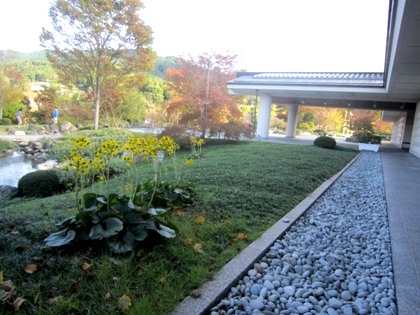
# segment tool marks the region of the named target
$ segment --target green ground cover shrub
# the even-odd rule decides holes
[[[12,120],[9,118],[1,118],[0,121],[0,125],[5,125],[3,126],[11,125],[13,124]]]
[[[314,140],[314,145],[322,148],[333,149],[335,149],[336,145],[336,142],[334,138],[326,136],[320,136]]]
[[[0,156],[2,156],[6,154],[11,150],[14,150],[18,148],[18,145],[14,142],[8,140],[0,139]]]
[[[181,176],[196,185],[197,196],[192,204],[169,210],[170,219],[179,230],[178,237],[171,239],[152,239],[126,257],[112,255],[106,248],[93,245],[56,250],[44,247],[43,239],[56,230],[54,224],[78,212],[74,204],[74,192],[41,199],[0,201],[0,272],[4,281],[12,281],[14,288],[13,298],[0,302],[0,313],[14,311],[13,303],[19,296],[27,299],[20,307],[19,314],[121,314],[120,305],[131,303],[125,314],[167,314],[176,307],[180,300],[208,279],[232,258],[288,212],[322,183],[344,167],[358,153],[349,151],[325,150],[312,146],[302,146],[250,141],[214,142],[207,140],[203,148],[204,158],[194,159],[191,167],[185,167]],[[140,164],[127,172],[109,181],[110,189],[118,194],[126,193],[125,185],[153,176],[155,170],[146,164]],[[172,179],[177,171],[171,159],[163,159],[161,181]],[[176,159],[182,162],[189,152],[177,153]]]

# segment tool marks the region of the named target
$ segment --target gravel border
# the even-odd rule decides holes
[[[211,315],[230,314],[305,314],[345,314],[397,314],[391,255],[391,248],[381,158],[379,153],[362,152],[357,159],[337,180],[285,234],[278,239],[265,254],[229,292],[210,312]]]

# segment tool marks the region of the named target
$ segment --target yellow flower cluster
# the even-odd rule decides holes
[[[163,136],[161,139],[160,137],[157,148],[159,150],[165,150],[168,154],[169,155],[173,155],[177,149],[179,149],[178,143],[177,145],[174,140],[168,136]]]
[[[114,157],[121,153],[120,148],[120,146],[117,141],[113,140],[108,140],[103,143],[100,148],[95,151],[95,156],[99,158],[104,156],[108,158]]]
[[[80,176],[88,175],[92,170],[98,173],[103,173],[106,169],[111,158],[120,157],[130,166],[133,162],[135,157],[142,156],[156,158],[159,151],[165,151],[172,156],[179,147],[170,137],[165,136],[159,139],[154,137],[142,138],[131,138],[122,146],[115,140],[109,140],[102,143],[100,147],[93,151],[94,155],[89,154],[89,150],[91,143],[87,137],[81,136],[76,138],[72,142],[73,148],[71,148],[69,154],[63,158],[67,162],[63,169],[67,170],[74,170]]]
[[[73,140],[73,144],[76,149],[79,150],[85,150],[89,147],[91,143],[89,139],[87,137],[83,136],[79,136]]]
[[[86,150],[90,144],[89,138],[82,136],[76,138],[72,141],[73,147],[70,151],[68,155],[63,158],[68,162],[62,169],[67,170],[73,169],[79,174],[86,175],[89,171],[89,162],[84,156]]]
[[[147,139],[141,138],[130,138],[127,142],[123,147],[122,150],[131,154],[132,157],[144,155],[146,157],[150,156],[151,157],[156,157],[159,150],[165,150],[169,155],[173,155],[179,147],[170,137],[165,136],[159,139],[152,137],[148,137]],[[130,159],[122,157],[128,161]]]
[[[70,159],[69,159],[67,164],[62,168],[66,170],[72,169],[75,169],[77,173],[85,175],[88,174],[89,170],[89,164],[88,162],[82,155],[78,154],[73,154],[75,155],[71,155]]]
[[[193,145],[199,147],[200,147],[205,143],[204,140],[205,139],[198,138],[194,136],[190,136],[190,140]]]

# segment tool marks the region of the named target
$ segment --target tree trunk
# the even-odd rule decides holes
[[[97,82],[95,89],[95,94],[94,101],[95,105],[94,120],[94,129],[97,130],[98,130],[99,123],[99,119],[100,101],[100,81],[98,77]]]

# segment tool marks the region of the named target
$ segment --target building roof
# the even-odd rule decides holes
[[[269,84],[296,85],[317,85],[340,86],[357,86],[380,87],[384,86],[384,73],[363,73],[329,72],[239,72],[236,78],[228,82],[233,84],[238,83],[248,83],[246,82]]]
[[[235,95],[259,95],[266,94],[272,97],[273,103],[282,104],[312,104],[316,106],[335,103],[337,105],[369,109],[373,109],[389,111],[406,111],[415,110],[420,97],[420,0],[390,0],[388,33],[384,73],[326,73],[318,72],[314,73],[306,72],[239,72],[237,77],[227,83],[229,93]]]

